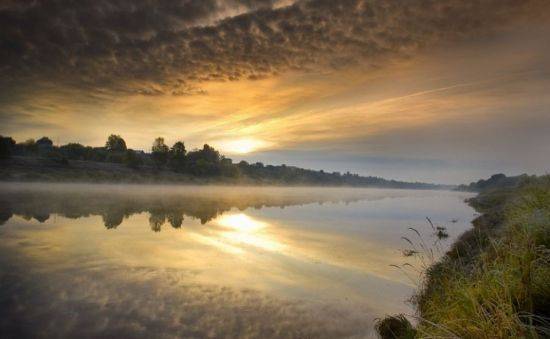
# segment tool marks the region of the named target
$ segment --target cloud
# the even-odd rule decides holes
[[[0,68],[4,76],[0,83],[2,90],[21,84],[69,86],[95,92],[181,95],[203,93],[201,84],[211,81],[232,81],[244,79],[261,79],[289,71],[324,71],[360,64],[370,67],[377,67],[393,59],[410,56],[418,50],[437,43],[488,33],[513,20],[535,17],[550,5],[542,0],[511,1],[489,0],[466,2],[457,0],[392,2],[377,0],[357,0],[333,1],[321,0],[290,2],[268,0],[140,1],[77,1],[55,0],[44,1],[5,2],[0,9],[0,20],[3,28],[0,34]]]
[[[329,170],[352,171],[412,180],[464,182],[464,168],[477,167],[468,181],[499,171],[543,173],[547,166],[542,160],[548,153],[548,104],[549,72],[547,35],[550,30],[550,2],[541,0],[418,1],[346,0],[341,1],[249,0],[162,1],[146,0],[90,1],[51,0],[47,1],[0,1],[0,132],[19,141],[48,134],[55,141],[102,145],[109,132],[121,133],[131,147],[148,150],[154,137],[164,136],[169,144],[182,139],[190,149],[208,143],[228,154],[227,145],[236,140],[252,139],[271,146],[250,156],[268,162],[274,151],[281,151],[280,162]],[[445,174],[435,178],[433,170],[409,161],[401,162],[394,159],[428,159],[444,162],[433,167]],[[326,160],[301,157],[292,163],[293,152],[319,152]],[[330,152],[342,155],[337,161],[327,156]],[[392,159],[393,163],[381,164],[380,158]],[[481,162],[492,161],[480,171]]]

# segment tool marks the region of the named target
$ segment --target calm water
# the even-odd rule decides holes
[[[437,245],[444,249],[469,226],[473,211],[463,201],[467,194],[454,192],[337,188],[165,187],[157,186],[60,185],[1,184],[0,193],[0,337],[167,337],[327,337],[372,337],[373,318],[389,313],[414,312],[405,301],[415,291],[413,282],[392,264],[415,263],[401,254],[406,245],[401,236],[414,237],[408,227],[417,227],[429,244],[437,240],[424,217],[430,217],[435,223],[447,226],[450,237]]]

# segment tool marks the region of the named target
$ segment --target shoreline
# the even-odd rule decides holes
[[[405,182],[376,178],[380,183],[357,184],[316,181],[305,179],[291,179],[255,178],[243,175],[235,177],[221,176],[196,176],[164,169],[156,169],[152,167],[144,167],[137,169],[130,168],[122,164],[114,163],[84,161],[80,160],[72,160],[67,164],[60,164],[49,159],[22,157],[14,157],[10,159],[0,160],[0,182],[65,183],[118,184],[197,185],[242,186],[277,186],[285,187],[289,186],[302,187],[347,187],[401,189],[434,190],[453,190],[456,186],[450,185],[442,185],[411,182]]]
[[[417,313],[418,323],[414,327],[404,315],[389,316],[377,322],[376,327],[381,338],[453,337],[477,337],[481,338],[512,337],[539,338],[550,334],[550,283],[548,279],[550,275],[550,175],[528,179],[513,188],[502,188],[483,191],[466,201],[479,215],[472,222],[473,228],[461,235],[453,244],[450,250],[439,260],[430,264],[423,273],[423,281],[411,299]]]

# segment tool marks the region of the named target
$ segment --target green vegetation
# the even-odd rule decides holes
[[[395,316],[388,316],[382,319],[377,319],[375,325],[375,329],[379,335],[383,338],[394,338],[411,339],[415,338],[417,332],[407,318],[403,315],[399,315]]]
[[[489,179],[481,179],[476,182],[473,182],[467,185],[459,185],[455,190],[461,191],[480,192],[484,191],[488,191],[496,189],[511,188],[518,187],[519,184],[530,178],[535,178],[535,176],[531,177],[525,174],[517,176],[508,177],[501,173],[492,175]]]
[[[127,148],[126,144],[123,138],[118,135],[111,134],[108,138],[106,142],[105,149],[110,152],[124,152],[128,149]]]
[[[56,147],[49,138],[43,137],[35,141],[30,139],[22,143],[17,143],[10,137],[0,139],[0,156],[3,160],[0,170],[1,180],[36,181],[134,182],[220,183],[253,184],[297,185],[367,186],[393,188],[428,189],[441,189],[450,187],[431,184],[402,182],[369,176],[365,177],[356,174],[318,171],[283,165],[276,166],[243,161],[235,163],[208,144],[199,149],[187,151],[183,141],[178,141],[170,148],[162,137],[156,138],[152,145],[150,153],[129,148],[121,136],[113,134],[109,136],[104,147],[85,146],[78,143],[70,143]]]
[[[524,177],[512,186],[487,189],[468,201],[481,215],[473,221],[474,228],[463,235],[440,261],[427,268],[422,286],[413,300],[417,307],[420,319],[416,329],[416,337],[505,338],[540,338],[550,336],[550,175],[540,177]],[[409,338],[406,336],[387,336],[379,332],[385,338]]]

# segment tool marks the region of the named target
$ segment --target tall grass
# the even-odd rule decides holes
[[[526,184],[512,192],[503,192],[495,191],[480,196],[476,202],[492,201],[482,209],[484,213],[496,213],[501,215],[491,220],[501,220],[501,225],[483,225],[487,231],[492,230],[488,240],[477,241],[478,247],[454,256],[445,256],[442,261],[431,267],[426,273],[426,280],[422,289],[414,299],[422,319],[417,327],[418,335],[422,337],[448,337],[449,333],[466,338],[535,338],[550,336],[549,318],[550,304],[550,178],[547,176]],[[478,232],[474,237],[484,236]]]
[[[433,257],[432,252],[422,243],[411,248],[409,253],[419,257],[425,269],[419,292],[412,298],[418,309],[416,332],[416,337],[423,338],[539,338],[550,337],[550,176],[544,176],[524,183],[518,188],[481,193],[478,197],[470,201],[471,205],[483,214],[474,221],[474,229],[461,237],[449,252],[436,263],[427,264]],[[401,338],[398,336],[386,336],[383,338]]]

